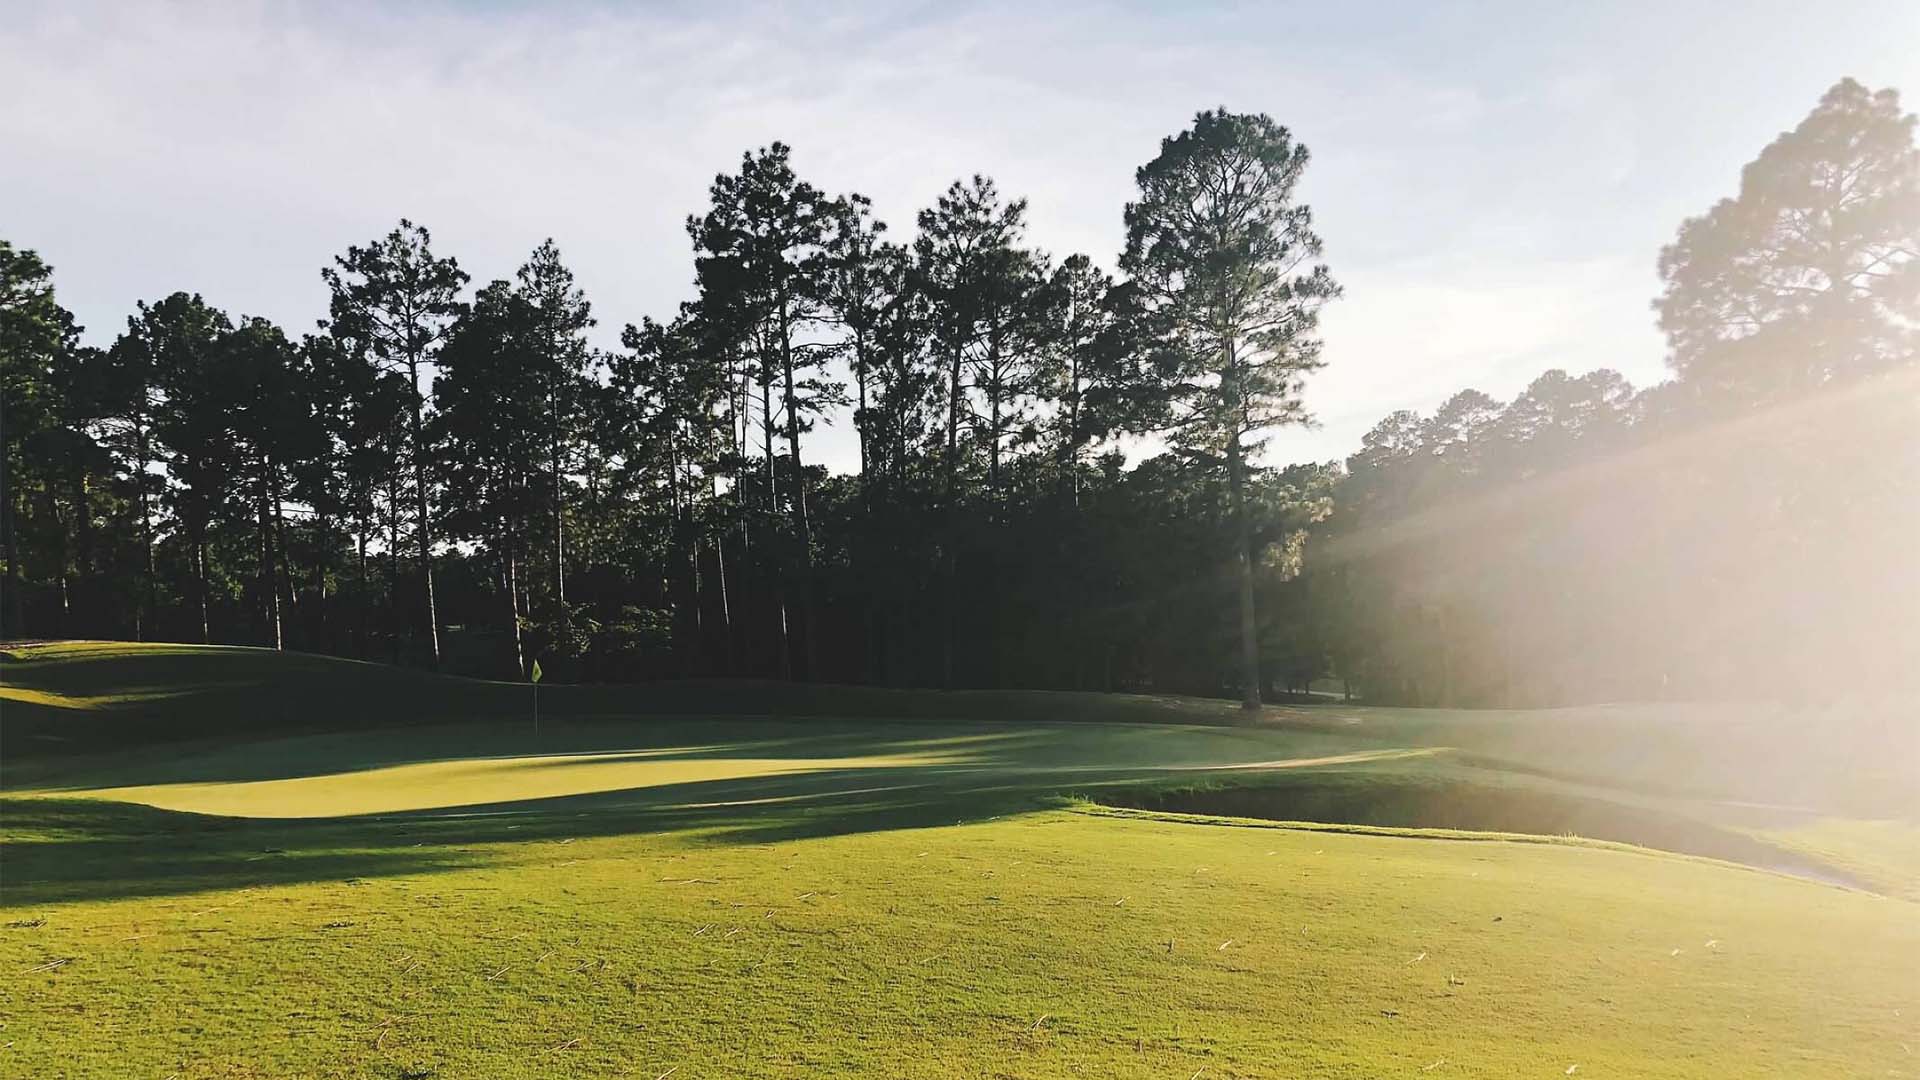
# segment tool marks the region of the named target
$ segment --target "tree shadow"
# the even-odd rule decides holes
[[[233,737],[285,736],[480,721],[510,722],[529,717],[533,690],[528,685],[469,679],[334,657],[250,648],[93,643],[0,654],[0,679],[9,687],[49,696],[43,703],[9,702],[0,732],[0,751],[13,759],[91,754],[134,746]],[[928,690],[735,679],[695,679],[633,684],[555,684],[539,689],[541,711],[553,718],[767,717],[967,723],[982,717],[1023,724],[1046,723],[1245,725],[1247,721],[1232,701],[1060,691]],[[1271,710],[1258,721],[1261,726],[1327,727],[1300,709]],[[63,697],[83,708],[49,704]]]
[[[1561,789],[1473,781],[1450,776],[1388,771],[1356,772],[1330,769],[1316,772],[1272,773],[1247,784],[1205,787],[1139,786],[1112,792],[1105,801],[1121,806],[1190,814],[1346,826],[1443,830],[1475,836],[1514,835],[1585,838],[1720,860],[1864,891],[1872,887],[1855,875],[1809,855],[1781,848],[1742,830],[1695,818],[1677,809],[1660,809]]]
[[[0,799],[7,842],[0,846],[0,909],[73,901],[178,895],[227,889],[431,873],[509,862],[521,845],[552,840],[675,834],[687,844],[757,844],[859,833],[937,827],[1039,810],[1066,782],[1062,774],[1039,771],[1013,777],[990,761],[953,764],[843,768],[689,782],[392,814],[308,819],[228,818],[92,799],[45,797]],[[1154,769],[1118,767],[1074,775],[1075,785],[1150,778]]]
[[[542,765],[595,764],[624,760],[687,761],[738,758],[792,759],[938,754],[951,758],[977,754],[983,746],[996,745],[1001,760],[1049,741],[1047,730],[988,723],[961,725],[931,721],[902,721],[881,727],[871,722],[775,717],[717,720],[709,717],[664,717],[639,720],[624,717],[548,722],[537,736],[528,722],[487,721],[346,733],[296,734],[270,740],[229,737],[69,758],[9,763],[6,787],[52,793],[169,784],[242,783],[346,774],[401,766],[466,761],[540,759]]]
[[[0,909],[62,902],[187,894],[213,890],[421,872],[478,864],[452,848],[426,852],[373,846],[375,835],[337,822],[316,828],[286,828],[287,823],[212,817],[95,799],[0,799],[8,839],[0,848]]]

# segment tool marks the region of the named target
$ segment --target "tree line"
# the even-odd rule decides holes
[[[4,355],[4,635],[256,643],[522,678],[536,656],[554,677],[605,680],[721,675],[900,685],[1084,688],[1217,694],[1255,705],[1333,678],[1370,701],[1507,704],[1813,688],[1837,678],[1899,678],[1915,643],[1896,604],[1914,600],[1913,374],[1920,301],[1920,156],[1896,95],[1844,81],[1746,169],[1739,194],[1686,223],[1659,260],[1672,380],[1638,391],[1613,372],[1547,373],[1509,403],[1466,390],[1429,415],[1391,414],[1345,463],[1263,464],[1265,434],[1309,419],[1304,379],[1323,363],[1317,316],[1339,293],[1298,185],[1309,154],[1267,116],[1205,111],[1138,170],[1115,275],[1082,253],[1055,259],[1030,241],[1027,204],[980,175],[954,182],[899,240],[860,194],[829,195],[800,178],[781,143],[747,152],[688,220],[695,296],[670,316],[626,324],[613,351],[589,343],[597,315],[551,240],[508,277],[479,285],[411,221],[325,265],[326,316],[300,336],[183,292],[140,304],[110,348],[87,347],[38,256],[0,241],[0,355]],[[858,435],[854,472],[822,469],[813,435],[838,421]],[[1147,436],[1158,452],[1128,464],[1127,437]]]

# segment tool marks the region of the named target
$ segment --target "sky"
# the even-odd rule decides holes
[[[1302,186],[1344,294],[1323,317],[1326,367],[1305,388],[1317,426],[1276,432],[1268,461],[1330,460],[1352,452],[1375,421],[1398,408],[1427,410],[1466,386],[1509,398],[1545,369],[1613,367],[1641,385],[1664,377],[1664,347],[1653,320],[1657,253],[1686,218],[1737,192],[1739,169],[1843,76],[1904,90],[1909,109],[1920,106],[1920,3],[1619,3],[909,4],[204,2],[159,4],[0,0],[0,235],[51,262],[58,294],[97,345],[110,343],[137,301],[192,290],[232,313],[266,316],[299,333],[326,313],[320,267],[410,217],[480,282],[509,276],[542,239],[553,237],[596,309],[596,343],[612,349],[624,323],[669,316],[693,291],[685,217],[704,208],[707,184],[749,148],[785,140],[803,177],[831,192],[863,191],[898,238],[951,181],[979,171],[1030,202],[1031,242],[1057,257],[1081,251],[1112,268],[1134,171],[1203,107],[1268,113],[1313,152]],[[856,444],[846,422],[815,434],[808,457],[850,469]]]

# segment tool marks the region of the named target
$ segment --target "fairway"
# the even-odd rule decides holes
[[[888,698],[897,715],[726,715],[716,687],[712,715],[617,716],[618,694],[648,712],[647,688],[581,688],[534,730],[497,699],[515,688],[439,680],[468,722],[430,711],[434,682],[403,699],[370,697],[343,729],[231,734],[29,755],[7,778],[0,953],[8,1076],[415,1077],[674,1076],[1813,1076],[1914,1075],[1920,923],[1891,870],[1874,889],[1845,889],[1711,860],[1561,838],[1387,827],[1301,826],[1098,808],[1273,792],[1369,792],[1378,807],[1407,806],[1408,785],[1476,785],[1533,799],[1610,792],[1618,806],[1706,826],[1696,801],[1605,786],[1610,762],[1580,782],[1497,768],[1486,748],[1503,740],[1534,768],[1549,717],[1462,753],[1424,729],[1437,715],[1277,710],[1259,727],[1137,722],[1139,703],[1114,699],[1115,720],[1032,723],[930,716],[938,701]],[[7,662],[8,706],[37,694],[36,731],[116,720],[165,723],[164,710],[130,692],[173,664],[241,670],[233,685],[187,679],[167,700],[269,716],[244,694],[279,658],[219,649],[165,655],[72,646]],[[1912,828],[1833,816],[1797,826],[1807,848],[1855,852],[1851,867],[1903,867]],[[287,658],[282,686],[327,685],[360,666]],[[49,706],[83,681],[108,703]],[[1449,742],[1472,743],[1474,716],[1455,716]],[[1169,702],[1168,719],[1204,721]]]

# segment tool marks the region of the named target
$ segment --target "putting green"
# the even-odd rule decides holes
[[[1084,726],[1064,728],[1047,751],[1052,763],[1024,764],[994,750],[1000,742],[1022,742],[1004,731],[904,740],[909,751],[836,754],[829,751],[860,743],[889,745],[881,728],[829,737],[765,738],[766,728],[720,721],[700,725],[713,735],[738,737],[733,742],[527,754],[456,756],[462,739],[457,731],[431,731],[385,742],[300,739],[249,746],[246,753],[314,772],[307,775],[248,780],[193,780],[64,789],[60,794],[133,803],[172,811],[245,818],[319,818],[497,806],[579,796],[623,795],[676,809],[841,795],[868,787],[879,769],[897,786],[963,786],[1095,779],[1110,775],[1219,773],[1243,777],[1252,772],[1363,764],[1431,756],[1432,749],[1382,749],[1278,758],[1264,757],[1291,739],[1212,739],[1209,732],[1173,726],[1160,731],[1163,764],[1155,764],[1140,730],[1115,734]],[[768,782],[753,799],[693,794],[755,779]],[[352,749],[435,759],[370,765],[345,753]],[[187,765],[205,770],[241,763],[230,750]],[[585,731],[600,741],[617,740],[619,728]],[[680,801],[646,799],[664,788],[680,792]],[[787,756],[757,756],[755,750],[785,748]],[[658,732],[631,728],[636,742]]]
[[[193,813],[246,817],[311,818],[442,809],[763,777],[793,777],[825,771],[931,766],[943,763],[938,757],[878,754],[856,757],[785,759],[739,757],[672,760],[673,751],[643,750],[590,754],[522,757],[400,765],[351,773],[265,781],[114,787],[86,792],[89,796]]]

